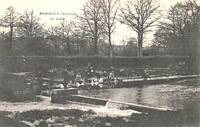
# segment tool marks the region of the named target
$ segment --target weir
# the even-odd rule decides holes
[[[168,108],[162,108],[149,106],[137,104],[124,102],[116,101],[112,100],[108,100],[107,104],[105,105],[109,108],[113,108],[126,109],[130,109],[135,110],[137,111],[145,113],[144,112],[150,113],[149,112],[153,113],[151,112],[165,112],[176,111]]]
[[[67,96],[66,100],[76,102],[86,103],[91,104],[105,106],[108,101],[108,99],[97,98],[85,96],[79,95],[72,95],[68,97]]]
[[[148,106],[136,104],[123,102],[117,101],[112,100],[108,99],[97,98],[85,96],[79,95],[72,95],[66,98],[67,101],[78,102],[90,104],[97,105],[106,106],[108,108],[115,108],[125,110],[129,109],[145,113],[149,113],[164,112],[171,112],[176,111],[171,109],[165,108],[161,108]]]
[[[174,75],[176,76],[171,76],[155,77],[147,78],[143,79],[145,78],[133,79],[123,79],[123,87],[127,87],[138,86],[144,85],[159,84],[168,82],[179,81],[177,80],[191,79],[200,78],[200,75]]]

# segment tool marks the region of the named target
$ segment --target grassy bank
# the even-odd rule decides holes
[[[14,119],[8,117],[7,115],[12,114],[11,112],[2,112],[1,110],[0,115],[0,127],[29,127],[29,126],[23,123],[18,120],[14,120]]]
[[[62,127],[66,126],[87,127],[163,127],[176,126],[180,126],[184,125],[181,115],[184,115],[182,114],[176,114],[178,113],[173,114],[169,113],[169,114],[165,113],[155,114],[142,114],[144,115],[132,114],[131,116],[127,117],[112,117],[108,116],[104,117],[98,116],[93,110],[83,111],[78,109],[74,109],[62,110],[55,109],[53,110],[33,110],[16,114],[14,118],[12,119],[16,119],[20,121],[23,121],[30,126],[43,127],[53,127],[57,126]]]

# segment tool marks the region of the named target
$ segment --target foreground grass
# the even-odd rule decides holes
[[[13,114],[11,112],[7,112],[1,111],[0,114],[0,127],[29,127],[29,126],[23,123],[18,120],[13,119],[8,117],[7,115]]]
[[[128,121],[122,117],[99,117],[93,110],[83,111],[82,111],[78,109],[62,110],[55,109],[53,110],[47,110],[43,111],[39,110],[35,110],[24,112],[15,116],[15,118],[20,120],[21,121],[26,121],[32,124],[37,127],[57,126],[61,127],[67,125],[82,127],[90,127],[95,126],[95,127],[114,126],[121,126],[128,125]],[[129,123],[130,125],[130,120]]]
[[[78,127],[175,127],[182,126],[193,127],[197,127],[198,123],[194,124],[194,120],[192,116],[191,120],[192,119],[190,124],[184,122],[185,116],[181,112],[170,114],[165,113],[147,114],[132,114],[131,116],[125,117],[118,117],[120,116],[112,117],[108,116],[102,117],[97,114],[92,110],[83,111],[78,109],[67,109],[65,110],[53,109],[51,110],[32,110],[24,112],[19,112],[15,113],[9,112],[0,112],[0,127],[54,127],[64,127],[66,126],[71,127],[69,126]]]
[[[174,114],[169,115],[165,114],[141,114],[143,115],[133,114],[128,117],[112,117],[108,116],[104,117],[101,117],[98,115],[92,110],[84,111],[77,109],[72,109],[62,110],[55,109],[51,110],[33,110],[16,114],[13,118],[26,123],[30,126],[41,127],[53,127],[57,126],[62,127],[66,126],[85,127],[137,127],[167,127],[182,123],[181,122],[173,119],[176,117],[178,118],[177,113],[175,117],[174,115]]]
[[[5,94],[4,96],[0,96],[0,101],[15,102],[39,102],[43,101],[41,98],[34,95],[17,95],[9,97],[7,97],[9,96],[5,97]]]

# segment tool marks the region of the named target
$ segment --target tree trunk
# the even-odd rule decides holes
[[[78,40],[77,43],[77,56],[80,52],[80,44]]]
[[[139,47],[140,47],[140,57],[143,57],[143,30],[142,30],[142,32],[141,32],[140,46]],[[143,28],[142,28],[143,29]]]
[[[68,55],[71,55],[70,44],[70,40],[69,33],[67,33],[67,49]]]
[[[98,41],[97,37],[95,37],[94,42],[94,55],[98,55],[98,44],[97,46]]]
[[[143,37],[143,33],[138,32],[138,54],[137,54],[139,58],[142,57],[143,57],[143,52],[142,45]]]
[[[10,37],[9,42],[9,54],[12,54],[12,48],[13,34],[13,25],[10,25],[10,35],[9,39]]]
[[[138,49],[138,56],[139,58],[143,57],[143,50],[140,42]]]
[[[112,44],[111,40],[112,42],[111,37],[111,32],[110,31],[111,31],[109,27],[109,33],[108,32],[109,41],[109,45],[110,53],[110,57],[113,57],[113,52]]]
[[[97,21],[95,21],[95,28],[94,41],[94,55],[98,55],[98,28]]]
[[[185,57],[187,53],[186,52],[187,49],[186,42],[187,41],[189,40],[185,39],[184,39],[182,40],[183,44],[183,56]],[[185,38],[185,37],[184,36],[184,38]]]
[[[70,40],[68,36],[67,39],[67,51],[69,55],[71,55],[70,44]]]

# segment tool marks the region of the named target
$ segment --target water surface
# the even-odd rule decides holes
[[[188,79],[186,80],[178,81],[178,82],[162,84],[158,85],[153,85],[137,87],[127,88],[106,89],[96,90],[87,90],[79,91],[79,94],[94,97],[102,98],[120,101],[140,104],[158,107],[162,107],[166,108],[175,109],[181,112],[178,117],[180,117],[179,122],[180,123],[173,124],[169,126],[180,127],[199,127],[199,123],[200,105],[199,107],[200,101],[200,88],[199,81],[194,79]],[[170,121],[167,121],[167,122],[171,123],[171,119]]]

